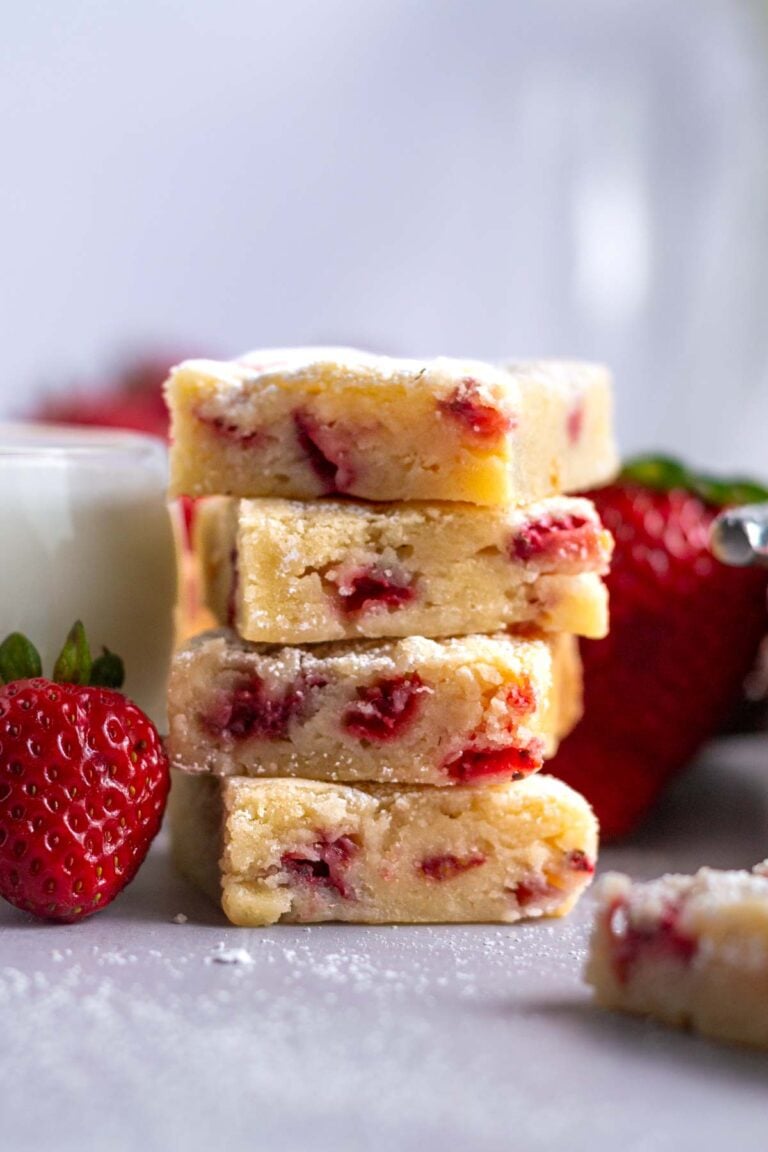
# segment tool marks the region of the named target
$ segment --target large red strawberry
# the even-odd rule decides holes
[[[46,918],[70,923],[106,906],[134,876],[160,826],[169,788],[168,762],[158,732],[143,712],[116,689],[122,681],[121,661],[108,652],[93,662],[80,622],[73,629],[56,664],[53,681],[42,677],[38,652],[21,634],[11,634],[0,646],[0,870],[0,894],[17,907]]]
[[[162,385],[174,359],[157,356],[137,360],[129,364],[107,386],[96,389],[72,388],[67,394],[46,398],[35,414],[36,419],[61,423],[131,429],[164,438],[168,435],[168,414],[162,393]]]
[[[616,546],[608,582],[611,600],[611,632],[605,640],[581,643],[585,672],[585,717],[554,759],[551,771],[587,795],[597,811],[605,838],[617,837],[635,828],[673,773],[685,765],[705,740],[717,732],[738,699],[766,628],[768,576],[764,570],[727,568],[708,552],[709,525],[722,506],[768,499],[768,492],[746,481],[729,482],[691,475],[676,461],[658,458],[631,462],[614,485],[590,493],[607,528],[614,534]]]

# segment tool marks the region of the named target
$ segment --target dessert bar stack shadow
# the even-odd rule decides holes
[[[165,389],[172,417],[171,494],[198,497],[195,537],[207,604],[222,627],[190,640],[174,657],[169,690],[169,752],[174,768],[170,829],[179,870],[215,896],[233,923],[501,921],[566,913],[592,878],[597,846],[597,822],[584,798],[539,770],[581,715],[581,675],[575,636],[600,637],[607,631],[606,572],[613,544],[588,498],[564,494],[606,482],[616,472],[609,375],[599,365],[553,362],[500,366],[443,358],[430,361],[396,360],[343,349],[302,349],[254,353],[232,362],[187,361],[173,371]]]

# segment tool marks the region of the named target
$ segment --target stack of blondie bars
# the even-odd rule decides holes
[[[607,481],[616,468],[609,375],[597,365],[548,362],[503,367],[444,358],[417,363],[333,348],[258,352],[232,362],[188,361],[173,371],[166,389],[173,423],[172,492],[198,498],[196,541],[208,605],[222,627],[191,640],[175,656],[169,691],[169,754],[176,770],[171,823],[175,858],[181,871],[218,897],[232,922],[248,926],[287,921],[513,921],[527,916],[563,914],[573,904],[593,873],[598,829],[587,801],[557,780],[537,772],[580,715],[580,669],[575,636],[600,637],[607,629],[605,573],[612,543],[589,500],[561,495]]]

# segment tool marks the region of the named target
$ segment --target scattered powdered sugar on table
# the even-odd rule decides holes
[[[98,1116],[99,1145],[113,1152],[130,1152],[145,1135],[147,1148],[179,1145],[187,1152],[219,1145],[299,1152],[311,1131],[313,1148],[394,1148],[409,1152],[451,1142],[485,1152],[514,1119],[525,1152],[573,1140],[568,1128],[584,1091],[580,1071],[553,1084],[540,1070],[558,1058],[563,998],[578,1006],[587,1000],[574,954],[583,952],[587,910],[576,921],[520,927],[479,926],[357,929],[337,925],[248,931],[193,924],[193,930],[178,934],[167,919],[162,929],[105,917],[65,931],[57,948],[39,949],[47,928],[4,930],[17,962],[0,968],[0,1017],[5,1055],[2,1099],[5,1131],[13,1133],[29,1121],[25,1094],[34,1083],[38,1145],[75,1152],[76,1139],[61,1135],[61,1116]],[[592,1133],[609,1133],[621,1112],[609,1090],[591,1116]]]
[[[596,1012],[580,979],[593,906],[589,895],[566,920],[515,926],[490,925],[371,928],[336,925],[240,930],[227,925],[215,907],[176,880],[156,847],[136,881],[112,908],[80,925],[51,927],[0,906],[0,1025],[3,1037],[0,1088],[4,1143],[16,1152],[80,1152],[95,1145],[113,1152],[180,1147],[186,1152],[248,1148],[250,1152],[332,1152],[430,1152],[437,1148],[472,1148],[474,1152],[548,1152],[559,1146],[574,1152],[676,1152],[694,1142],[699,1152],[711,1152],[733,1142],[733,1116],[738,1116],[739,1152],[761,1152],[765,1145],[765,1057],[714,1046],[652,1025]],[[730,839],[718,841],[727,867],[752,862],[765,854],[765,806],[754,799],[766,793],[763,749]],[[670,846],[656,855],[645,845],[606,853],[603,865],[638,874],[694,870],[712,851],[710,840],[682,841],[677,825]],[[719,798],[724,774],[717,763],[708,794]],[[692,789],[685,811],[695,811],[708,789]],[[173,919],[184,906],[189,924],[180,931]],[[251,958],[232,962],[213,959],[230,952]],[[722,830],[722,805],[717,801],[717,829]]]
[[[251,965],[255,962],[253,956],[245,949],[241,947],[229,948],[221,941],[215,948],[212,955],[205,957],[206,963],[213,963],[229,965]]]

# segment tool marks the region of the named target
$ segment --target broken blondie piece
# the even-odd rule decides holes
[[[617,873],[606,874],[597,888],[598,908],[585,979],[594,987],[597,1002],[602,1006],[655,1017],[668,1024],[687,1027],[714,1038],[768,1048],[768,878],[764,864],[751,872],[702,869],[692,876],[670,874],[644,884]]]

